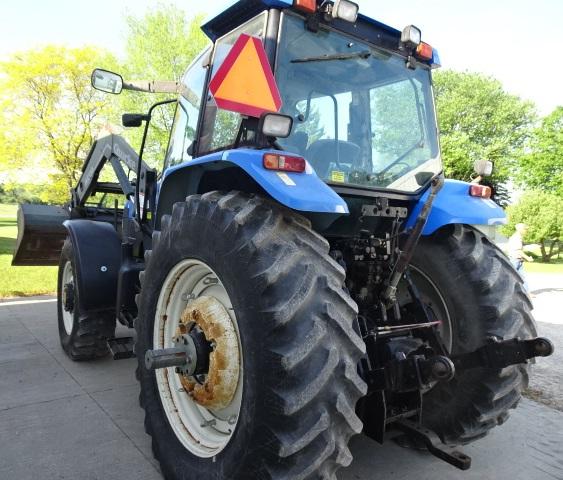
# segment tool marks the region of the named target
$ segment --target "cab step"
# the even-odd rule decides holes
[[[107,344],[112,354],[114,360],[118,360],[131,358],[135,356],[134,347],[135,342],[133,337],[120,337],[116,338],[111,338],[107,340]]]

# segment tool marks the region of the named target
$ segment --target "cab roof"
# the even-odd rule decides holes
[[[202,25],[202,30],[213,42],[262,12],[271,8],[288,9],[293,9],[293,0],[239,0],[233,2],[226,8]],[[354,24],[338,19],[331,20],[331,26],[338,30],[370,43],[404,55],[399,49],[401,35],[401,31],[364,15],[360,13],[357,20]],[[433,49],[433,56],[431,61],[427,62],[432,68],[438,68],[441,64],[439,55],[436,49]],[[317,0],[319,6],[325,0]]]
[[[238,0],[233,2],[226,8],[206,22],[202,27],[205,34],[213,41],[229,32],[238,26],[265,10],[272,8],[288,9],[293,7],[293,0]],[[358,27],[374,27],[400,39],[401,32],[400,31],[364,15],[360,14],[356,23]],[[318,5],[322,3],[322,0],[317,0]]]

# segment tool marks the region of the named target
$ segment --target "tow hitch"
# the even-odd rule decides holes
[[[503,341],[493,336],[490,343],[481,347],[475,351],[451,357],[457,371],[481,367],[488,368],[501,369],[514,364],[525,363],[530,359],[536,357],[546,357],[551,355],[554,351],[553,343],[548,339],[540,337],[528,340],[512,339]]]
[[[517,339],[502,340],[492,336],[489,343],[474,351],[449,357],[443,356],[435,356],[428,358],[422,355],[415,355],[388,363],[385,367],[369,371],[367,380],[371,393],[371,411],[367,414],[371,416],[373,425],[378,425],[364,433],[382,444],[386,425],[391,424],[405,434],[395,439],[399,445],[418,449],[425,449],[435,456],[460,469],[467,470],[471,465],[471,458],[456,448],[443,444],[438,435],[421,424],[421,416],[423,397],[420,393],[433,382],[451,380],[457,373],[475,368],[501,369],[511,365],[525,363],[535,357],[547,357],[553,353],[554,347],[552,341],[541,337],[525,340]],[[395,414],[387,409],[384,391],[402,394],[410,392],[415,394],[410,404],[406,406],[402,412]],[[412,420],[418,416],[418,421]]]

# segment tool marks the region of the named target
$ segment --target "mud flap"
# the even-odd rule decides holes
[[[64,241],[68,234],[63,222],[69,218],[69,212],[65,207],[43,205],[25,204],[19,204],[17,219],[18,233],[16,246],[11,265],[18,266],[49,266],[58,265],[60,255]]]

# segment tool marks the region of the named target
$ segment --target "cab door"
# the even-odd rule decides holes
[[[187,161],[197,156],[198,125],[208,70],[209,57],[211,48],[207,48],[190,65],[182,78],[179,99],[177,105],[166,156],[164,168],[171,167]]]

